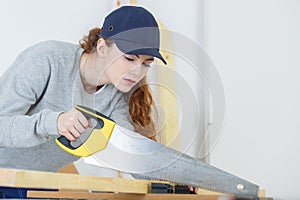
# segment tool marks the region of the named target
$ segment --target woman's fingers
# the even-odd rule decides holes
[[[68,131],[65,132],[59,132],[61,136],[62,134],[64,136],[70,141],[75,141],[78,139],[74,137],[73,134],[72,134]]]
[[[88,122],[89,123],[88,126],[89,128],[93,128],[94,126],[94,125],[91,119],[89,119]]]
[[[198,194],[198,188],[197,187],[189,186],[190,191],[195,192],[193,193]]]
[[[73,141],[77,140],[80,136],[86,129],[87,128],[92,126],[92,125],[89,119],[88,121],[85,116],[79,111],[75,109],[70,110],[70,111],[60,114],[58,118],[57,127],[60,134],[65,136],[68,140]]]
[[[89,126],[89,121],[82,113],[78,111],[78,113],[76,113],[76,117],[78,121],[84,129],[88,128]]]
[[[81,133],[75,128],[75,124],[74,126],[69,128],[68,131],[72,134],[74,138],[78,139],[79,138]]]

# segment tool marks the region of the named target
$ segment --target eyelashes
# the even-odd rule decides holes
[[[135,60],[135,59],[125,56],[124,57],[125,59],[130,62],[134,62]],[[148,68],[152,68],[151,67],[149,64],[143,63],[143,67],[144,66]]]
[[[124,56],[126,60],[130,61],[134,61],[134,59]]]
[[[148,64],[143,63],[144,66],[150,68],[152,67]]]

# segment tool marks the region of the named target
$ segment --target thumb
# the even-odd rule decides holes
[[[89,125],[88,123],[89,128],[93,128],[94,126],[93,122],[90,118],[88,121]]]

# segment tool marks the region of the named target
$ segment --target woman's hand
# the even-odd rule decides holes
[[[68,111],[60,114],[58,118],[57,125],[58,130],[60,135],[61,135],[65,136],[68,140],[72,141],[76,141],[85,130],[90,127],[92,129],[93,125],[91,121],[86,119],[86,117],[79,111],[74,108],[74,109]]]
[[[198,194],[198,187],[189,186],[190,191],[195,192],[193,193]]]

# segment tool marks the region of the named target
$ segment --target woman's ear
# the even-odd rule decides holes
[[[104,39],[102,38],[100,38],[97,42],[97,52],[99,56],[103,58],[104,56],[105,58],[106,50],[107,46]]]

